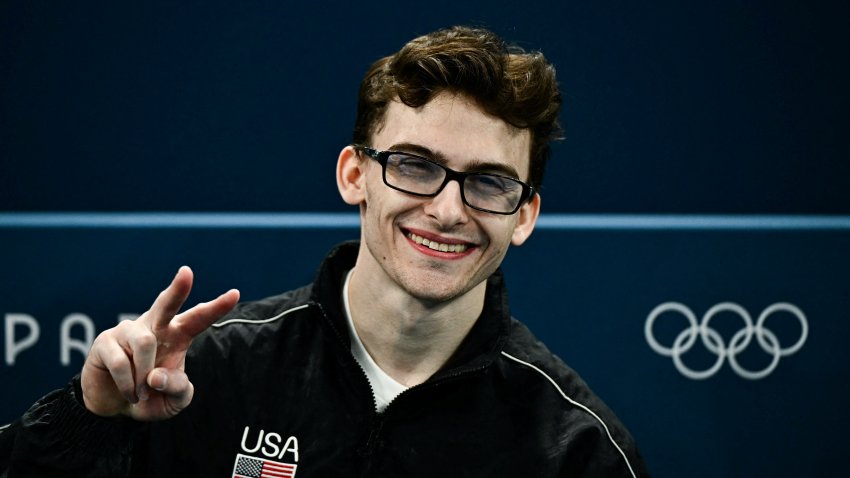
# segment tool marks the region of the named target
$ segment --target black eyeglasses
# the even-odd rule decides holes
[[[450,181],[455,179],[460,185],[461,197],[464,204],[474,209],[497,214],[510,215],[516,213],[524,202],[536,194],[531,186],[514,178],[490,173],[474,172],[458,172],[425,158],[409,153],[390,151],[381,151],[361,145],[353,145],[356,150],[362,151],[382,165],[383,182],[391,188],[413,195],[425,197],[436,197]]]

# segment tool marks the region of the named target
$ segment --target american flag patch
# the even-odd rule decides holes
[[[233,478],[294,478],[297,465],[279,462],[237,454],[237,457],[233,472]]]

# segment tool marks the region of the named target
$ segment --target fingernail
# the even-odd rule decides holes
[[[166,388],[168,380],[168,375],[161,373],[157,373],[152,381],[152,385],[153,388],[158,391],[162,391]],[[158,385],[153,385],[156,381],[161,383]]]

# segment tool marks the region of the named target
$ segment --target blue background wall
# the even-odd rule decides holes
[[[568,139],[557,146],[544,193],[548,212],[644,212],[849,213],[847,189],[850,117],[850,5],[842,1],[687,2],[565,1],[434,1],[423,4],[382,1],[342,2],[147,2],[133,7],[120,2],[5,2],[0,3],[0,148],[0,208],[7,210],[52,210],[317,211],[344,210],[330,178],[338,150],[349,141],[359,80],[374,59],[394,52],[411,37],[458,22],[484,25],[525,47],[543,50],[556,65],[565,97],[563,118]]]
[[[250,300],[308,282],[323,254],[337,241],[357,236],[356,219],[338,198],[332,177],[337,153],[349,140],[359,79],[372,60],[395,50],[413,36],[455,23],[481,24],[530,49],[542,49],[557,67],[566,102],[562,117],[568,138],[556,146],[543,193],[545,215],[528,245],[510,252],[505,265],[514,311],[557,353],[579,371],[634,432],[655,476],[835,476],[847,447],[849,354],[850,183],[850,6],[845,2],[721,2],[703,5],[668,2],[436,2],[414,6],[371,1],[350,5],[179,3],[57,5],[10,1],[0,3],[0,320],[0,424],[15,418],[43,393],[62,384],[79,369],[84,355],[71,350],[69,365],[60,363],[61,324],[70,314],[83,314],[101,331],[121,315],[142,312],[181,264],[192,264],[199,279],[191,300],[199,301],[235,286]],[[804,312],[809,333],[800,351],[780,358],[774,371],[760,380],[746,380],[733,371],[726,356],[718,371],[702,381],[687,378],[650,346],[643,332],[654,307],[672,301],[684,303],[700,321],[714,304],[737,302],[755,319],[771,304],[788,301]],[[787,312],[773,314],[764,325],[785,348],[801,336],[800,322]],[[651,329],[661,344],[670,347],[688,323],[682,316],[666,312]],[[8,329],[14,314],[30,315],[39,325],[40,338],[10,363],[5,357],[30,331],[24,326]],[[771,362],[754,337],[736,358],[743,367],[758,371]],[[699,340],[682,358],[689,368],[705,370],[718,358]],[[743,321],[726,311],[710,319],[728,347]],[[320,223],[332,213],[345,213],[345,224],[329,228]],[[147,215],[148,211],[193,213],[186,216]],[[82,325],[70,332],[82,339]],[[110,213],[78,216],[76,211]]]

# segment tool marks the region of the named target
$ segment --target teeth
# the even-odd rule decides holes
[[[444,252],[459,253],[467,250],[468,246],[464,244],[445,244],[430,240],[409,232],[408,237],[415,242],[430,248],[430,249]]]

